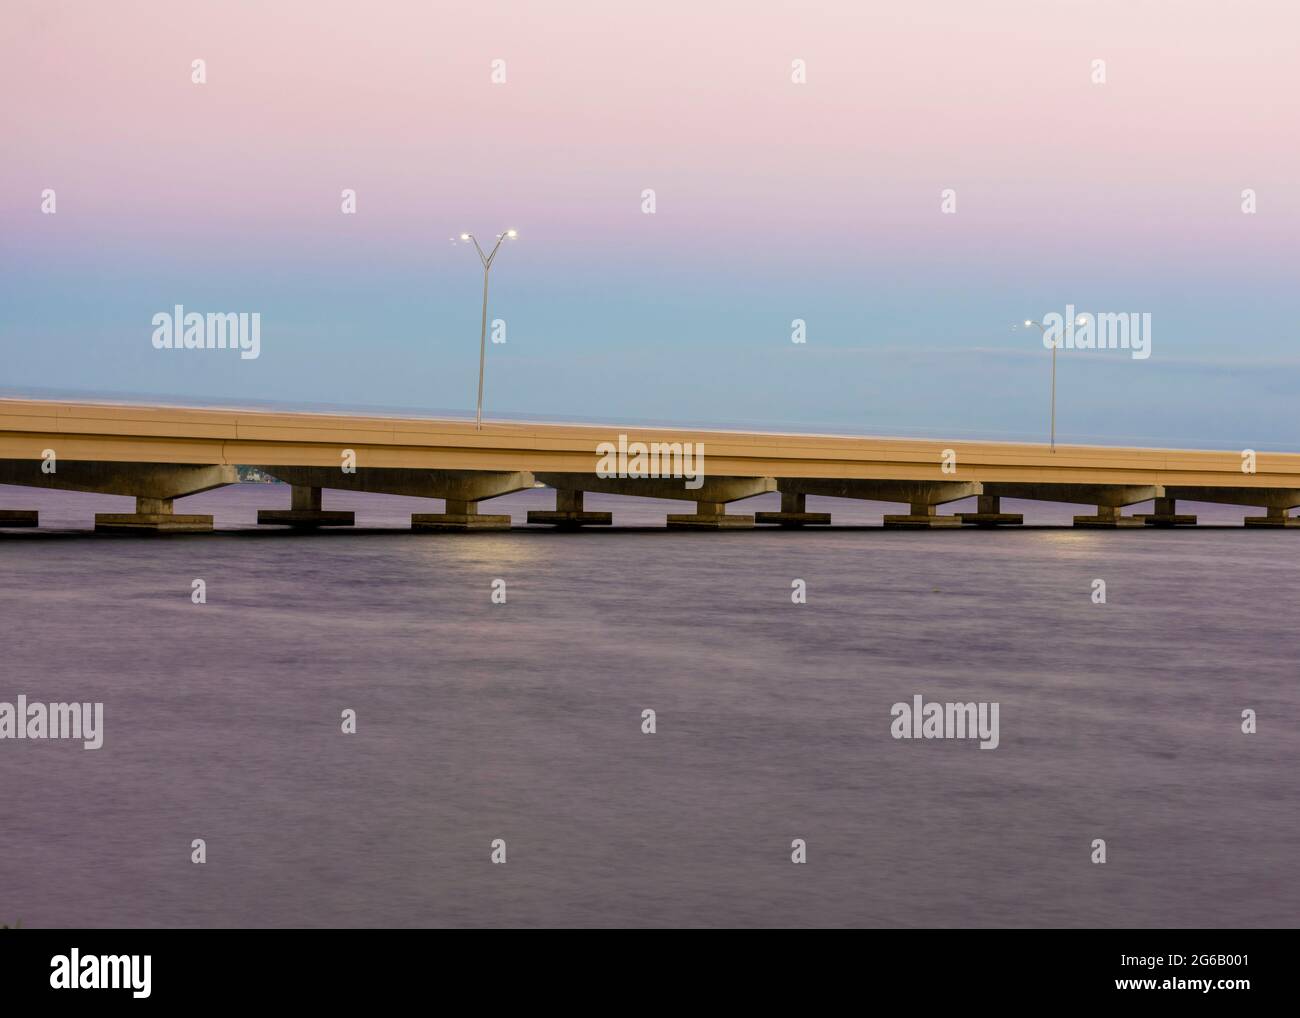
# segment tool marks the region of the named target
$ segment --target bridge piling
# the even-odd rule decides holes
[[[582,526],[593,525],[612,525],[612,512],[584,512],[584,492],[580,489],[570,489],[556,488],[556,507],[554,511],[544,510],[528,510],[527,523],[551,525],[561,529],[575,529]]]
[[[1135,514],[1134,518],[1142,520],[1145,525],[1158,527],[1193,526],[1197,525],[1197,516],[1193,514],[1178,514],[1176,510],[1176,499],[1171,497],[1157,497],[1154,501],[1154,512],[1150,514]]]
[[[299,529],[313,529],[324,526],[353,526],[355,521],[354,511],[327,511],[322,509],[322,490],[321,486],[291,484],[291,508],[287,510],[265,509],[258,511],[257,520],[258,525],[285,525]]]
[[[1244,517],[1244,526],[1251,527],[1295,528],[1300,526],[1300,517],[1288,515],[1288,507],[1270,506],[1267,510],[1267,515],[1262,517]]]
[[[491,515],[478,513],[478,500],[446,498],[445,503],[445,512],[440,514],[413,514],[411,518],[412,531],[421,532],[455,532],[509,530],[512,521],[510,515]]]
[[[1073,519],[1073,526],[1084,528],[1105,528],[1140,527],[1144,525],[1143,518],[1131,515],[1125,516],[1122,511],[1123,507],[1116,505],[1098,505],[1096,515],[1076,515]]]
[[[981,494],[977,497],[977,511],[973,513],[962,513],[956,514],[963,524],[984,527],[990,527],[1004,525],[1023,525],[1023,513],[1002,513],[1000,501],[1001,496]]]
[[[962,521],[958,515],[940,515],[936,503],[922,501],[920,502],[910,502],[910,514],[886,514],[883,518],[884,527],[890,529],[934,529],[948,527],[961,527]]]
[[[95,532],[140,533],[185,533],[208,532],[213,531],[213,516],[205,514],[174,514],[173,498],[136,496],[136,512],[127,514],[105,513],[95,514]]]
[[[754,527],[755,519],[754,515],[728,515],[725,510],[726,503],[719,501],[697,501],[695,514],[668,514],[666,523],[669,528],[718,530],[725,529],[750,529]]]
[[[806,493],[794,491],[780,491],[781,507],[780,512],[755,512],[754,521],[759,524],[771,524],[783,527],[801,527],[807,525],[829,525],[831,521],[831,513],[811,513],[806,510]]]

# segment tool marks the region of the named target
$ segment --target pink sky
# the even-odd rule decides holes
[[[1159,229],[1172,255],[1236,214],[1240,188],[1255,187],[1278,216],[1251,224],[1280,244],[1300,209],[1293,187],[1300,133],[1277,125],[1300,123],[1300,80],[1294,58],[1295,7],[1282,3],[1169,2],[665,3],[647,9],[607,3],[202,3],[19,3],[6,5],[10,35],[0,85],[20,102],[8,105],[1,184],[10,217],[46,185],[100,227],[130,234],[199,226],[219,234],[274,220],[273,242],[310,245],[320,206],[334,206],[341,186],[357,187],[367,215],[356,226],[410,242],[443,216],[492,217],[507,189],[521,226],[600,245],[633,229],[640,188],[655,187],[660,201],[657,245],[709,250],[747,240],[764,246],[794,234],[839,251],[851,229],[883,231],[895,252],[925,247],[929,236],[990,228],[1018,238],[1049,227],[1063,243]],[[950,221],[933,214],[941,187],[958,189],[959,216]],[[1096,87],[1088,78],[1092,58],[1106,59],[1108,82]],[[208,85],[189,82],[190,60],[207,60]],[[808,84],[788,81],[793,58],[807,60]],[[507,60],[507,84],[488,81],[493,58]]]

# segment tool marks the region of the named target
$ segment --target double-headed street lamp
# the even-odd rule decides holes
[[[1055,408],[1056,352],[1062,341],[1062,337],[1059,333],[1052,342],[1050,424],[1050,447],[1053,454],[1055,450]],[[1023,323],[1025,327],[1037,327],[1045,338],[1047,333],[1047,327],[1041,322],[1034,320],[1025,320]],[[1078,315],[1073,324],[1084,325],[1086,320],[1086,315]]]
[[[487,304],[489,272],[494,259],[504,239],[517,239],[517,231],[512,228],[497,236],[496,243],[489,254],[485,254],[475,237],[469,233],[462,233],[459,238],[463,241],[472,241],[484,267],[484,279],[480,347],[480,363],[476,419],[476,427],[481,431],[484,382]]]

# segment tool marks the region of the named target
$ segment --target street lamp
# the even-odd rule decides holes
[[[480,344],[480,363],[476,419],[476,428],[481,431],[484,382],[486,330],[486,323],[489,271],[496,255],[504,239],[517,239],[517,230],[510,229],[497,236],[496,243],[489,254],[484,253],[476,238],[468,232],[460,234],[461,241],[472,241],[484,267],[484,281]]]
[[[1056,369],[1056,353],[1060,340],[1059,336],[1052,342],[1050,421],[1050,449],[1053,454],[1055,450],[1055,407]],[[1041,322],[1034,320],[1025,320],[1023,323],[1025,327],[1037,327],[1042,335],[1046,336],[1047,328]],[[1079,316],[1076,324],[1083,324],[1083,316]]]

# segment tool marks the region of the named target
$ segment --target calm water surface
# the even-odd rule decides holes
[[[1,699],[104,701],[105,747],[92,753],[68,742],[0,741],[0,921],[35,926],[526,925],[1295,926],[1300,919],[1300,625],[1300,532],[1078,532],[1068,529],[942,533],[853,530],[700,534],[653,530],[677,504],[588,495],[588,508],[613,510],[619,527],[600,532],[412,535],[409,513],[439,511],[439,501],[327,492],[326,508],[356,508],[362,533],[250,533],[257,507],[288,507],[287,487],[246,484],[179,501],[178,511],[215,513],[221,534],[147,539],[86,536],[93,512],[131,511],[130,499],[0,487],[0,508],[40,508],[43,532],[0,534]],[[912,698],[1000,702],[1000,746],[890,738],[890,705]],[[872,524],[892,505],[815,500],[841,523]],[[527,508],[550,508],[550,493],[532,491],[487,503],[522,524]],[[1067,523],[1075,506],[1006,505],[1036,523]],[[1204,522],[1239,523],[1243,510],[1197,506]],[[790,864],[791,839],[807,840],[808,865]],[[1242,709],[1258,711],[1259,734],[1240,734]],[[791,579],[807,580],[808,604],[791,604]],[[1107,865],[1089,863],[1093,838],[1108,842]],[[357,711],[358,734],[339,733],[342,709]],[[207,839],[208,863],[190,863],[191,840]],[[494,838],[507,841],[507,866],[488,861]],[[1108,604],[1090,603],[1092,579],[1106,579]],[[641,734],[641,710],[657,711],[658,734]],[[208,604],[190,603],[193,578],[207,581]],[[493,579],[507,581],[508,604],[490,603]],[[732,510],[776,507],[770,495]]]

